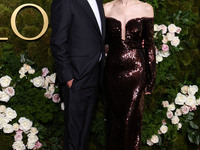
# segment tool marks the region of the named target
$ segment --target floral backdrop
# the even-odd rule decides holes
[[[156,49],[157,73],[156,87],[153,93],[145,97],[145,107],[143,121],[142,144],[141,150],[197,150],[200,140],[200,111],[199,107],[200,103],[200,50],[200,19],[199,15],[200,7],[200,0],[146,0],[154,7],[155,15],[154,36]],[[59,90],[55,84],[55,76],[53,62],[49,45],[49,41],[51,33],[51,24],[43,37],[35,41],[26,41],[19,38],[13,33],[10,24],[10,19],[13,12],[17,7],[25,3],[33,3],[42,7],[47,13],[50,19],[50,10],[51,0],[11,0],[0,0],[0,37],[8,37],[9,41],[0,41],[0,150],[25,149],[62,150],[62,133],[64,128],[63,115],[64,106],[62,101],[59,96]],[[18,29],[21,34],[28,37],[36,36],[40,31],[43,25],[42,16],[36,9],[29,7],[25,9],[21,10],[17,16],[16,23]],[[99,102],[90,133],[89,150],[101,150],[105,149],[104,114],[104,108],[101,95],[99,95]]]

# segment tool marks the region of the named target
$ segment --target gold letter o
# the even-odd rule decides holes
[[[41,37],[46,31],[48,27],[48,17],[45,11],[39,6],[35,4],[29,3],[25,4],[24,4],[15,9],[15,10],[12,15],[11,18],[11,26],[13,31],[16,35],[22,39],[27,40],[35,40]],[[36,36],[32,38],[28,38],[21,35],[18,31],[16,25],[16,17],[18,13],[23,7],[28,7],[26,6],[31,6],[37,8],[41,13],[43,17],[43,20],[44,22],[42,31]]]

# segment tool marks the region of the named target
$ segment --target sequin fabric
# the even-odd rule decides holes
[[[153,18],[147,18],[143,17],[129,20],[126,24],[125,29],[125,40],[122,40],[121,33],[121,22],[113,18],[106,18],[107,39],[107,43],[109,46],[109,51],[107,55],[106,65],[105,69],[106,109],[106,132],[107,136],[106,145],[107,150],[139,150],[140,148],[142,121],[143,112],[144,96],[145,88],[150,92],[152,91],[155,83],[156,72],[155,67],[156,67],[155,56],[155,50],[153,42]]]

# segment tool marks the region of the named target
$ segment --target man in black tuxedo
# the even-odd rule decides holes
[[[98,80],[103,76],[101,71],[103,67],[105,55],[104,49],[105,27],[105,18],[103,8],[103,0],[53,0],[51,7],[51,20],[52,34],[50,44],[53,56],[55,60],[55,64],[58,82],[60,83],[61,87],[62,96],[64,100],[65,108],[65,122],[64,145],[64,150],[84,150],[89,131],[89,126],[91,122],[95,104],[97,100]]]

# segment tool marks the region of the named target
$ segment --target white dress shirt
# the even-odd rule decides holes
[[[92,9],[97,21],[99,28],[102,34],[102,27],[100,15],[98,7],[96,0],[87,0],[90,5],[90,6]]]

